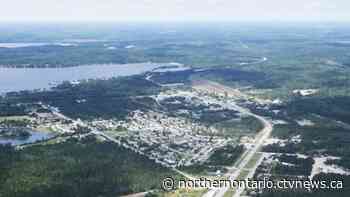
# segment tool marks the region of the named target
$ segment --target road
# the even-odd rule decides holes
[[[264,127],[258,134],[255,139],[254,147],[250,149],[246,150],[245,154],[242,154],[242,158],[240,162],[234,171],[226,174],[231,180],[237,179],[240,174],[245,170],[245,166],[253,159],[255,153],[259,151],[262,146],[264,142],[270,135],[273,129],[272,124],[268,120],[261,116],[255,114],[244,108],[239,106],[235,102],[226,103],[241,113],[252,116],[258,119],[262,123]],[[196,90],[205,91],[209,93],[215,93],[230,96],[237,98],[248,98],[248,97],[236,89],[231,88],[215,82],[209,81],[205,81],[193,86]],[[217,189],[212,189],[207,192],[203,197],[222,197],[227,192],[229,188],[219,188]],[[90,132],[105,138],[110,141],[120,144],[120,142],[114,138],[109,136],[102,132],[90,127],[93,130]],[[253,176],[256,168],[260,162],[256,162],[255,166],[252,169],[246,177],[241,177],[245,179]],[[65,116],[58,111],[52,110],[54,114],[64,119],[71,119]],[[235,192],[234,197],[239,196],[244,190],[244,188],[240,188]],[[195,178],[175,169],[174,170],[188,178]],[[81,124],[83,123],[78,121],[72,120],[77,124]]]
[[[258,119],[263,125],[263,129],[259,131],[255,138],[253,148],[247,150],[242,156],[241,161],[236,168],[237,168],[234,172],[230,172],[226,174],[229,178],[229,179],[233,180],[237,179],[240,174],[245,170],[245,166],[253,159],[255,153],[259,151],[263,144],[266,139],[269,138],[273,129],[273,125],[265,118],[249,111],[249,110],[239,106],[233,102],[228,104],[232,105],[231,106],[241,113],[252,116]],[[248,97],[239,91],[239,90],[228,87],[215,82],[209,81],[202,81],[201,83],[194,86],[195,89],[203,91],[211,92],[224,95],[233,96],[237,98],[246,98]],[[213,189],[209,190],[203,197],[222,197],[228,191],[229,187],[222,187],[224,188]],[[253,176],[256,169],[259,164],[260,164],[261,160],[259,160],[248,174],[248,175],[240,179],[245,179],[250,178]],[[244,190],[244,188],[238,188],[233,196],[237,197],[240,196]]]

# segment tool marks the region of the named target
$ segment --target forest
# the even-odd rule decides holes
[[[0,196],[9,197],[56,197],[77,197],[116,196],[155,189],[160,189],[160,180],[166,177],[171,176],[175,178],[180,176],[170,170],[157,164],[145,157],[128,150],[111,142],[100,141],[92,136],[81,140],[72,138],[63,143],[43,145],[36,145],[20,150],[15,150],[12,146],[0,145]]]
[[[59,108],[66,115],[73,118],[87,119],[102,118],[106,119],[111,118],[123,118],[131,111],[139,109],[140,110],[145,110],[157,107],[155,101],[147,96],[155,94],[160,91],[160,86],[146,80],[141,76],[128,77],[114,78],[106,80],[94,80],[82,81],[79,85],[74,85],[68,82],[59,85],[52,90],[48,91],[36,92],[24,91],[17,93],[12,93],[3,98],[2,102],[5,107],[2,111],[13,114],[22,114],[24,109],[14,105],[14,103],[33,103],[42,102]]]

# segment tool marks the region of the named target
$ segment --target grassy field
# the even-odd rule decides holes
[[[235,189],[231,188],[230,188],[225,192],[224,197],[232,197],[234,195],[235,191]]]
[[[28,116],[0,116],[0,121],[7,120],[17,120],[15,121],[20,120],[18,121],[23,120],[28,120],[32,119]]]
[[[173,192],[165,193],[164,194],[159,196],[160,197],[177,197],[181,196],[186,197],[199,197],[206,193],[207,191],[206,189],[194,190],[190,190],[180,189],[182,190],[177,190]]]
[[[255,153],[252,158],[247,164],[244,168],[246,169],[250,169],[254,167],[259,160],[260,160],[263,155],[262,153]]]
[[[242,136],[255,136],[255,134],[263,128],[263,126],[260,121],[255,118],[251,116],[247,116],[249,117],[243,117],[240,119],[231,120],[220,122],[215,124],[214,127],[219,131],[217,135],[228,137],[233,137],[231,138],[237,139]]]

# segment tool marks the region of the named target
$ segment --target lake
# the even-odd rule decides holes
[[[152,70],[161,66],[167,66],[172,63],[136,63],[134,64],[109,64],[87,65],[77,66],[73,67],[59,68],[8,68],[0,67],[0,94],[13,91],[29,90],[44,89],[50,89],[51,87],[63,82],[64,81],[74,81],[88,79],[105,79],[114,77],[135,75],[144,73]]]

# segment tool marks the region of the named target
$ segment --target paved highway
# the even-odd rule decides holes
[[[263,144],[265,140],[269,138],[273,129],[273,125],[265,118],[251,112],[247,109],[243,108],[233,102],[228,104],[241,113],[252,116],[258,119],[263,125],[263,129],[259,131],[258,135],[256,136],[255,141],[253,148],[246,150],[245,154],[242,154],[241,162],[235,167],[237,168],[234,172],[230,172],[226,175],[232,180],[237,179],[240,174],[245,170],[245,166],[253,159],[255,153],[259,151]],[[203,90],[218,93],[225,95],[226,94],[229,96],[234,96],[238,98],[247,98],[247,96],[241,93],[239,90],[228,87],[215,82],[207,81],[202,84],[195,86],[195,89]],[[225,187],[219,188],[209,190],[203,197],[223,197],[226,192],[228,191],[229,187]],[[244,177],[239,178],[244,179],[250,178],[253,176],[257,166],[260,164],[261,160],[259,160],[248,174],[248,175]],[[235,193],[234,197],[239,197],[244,190],[244,188],[238,188]]]

